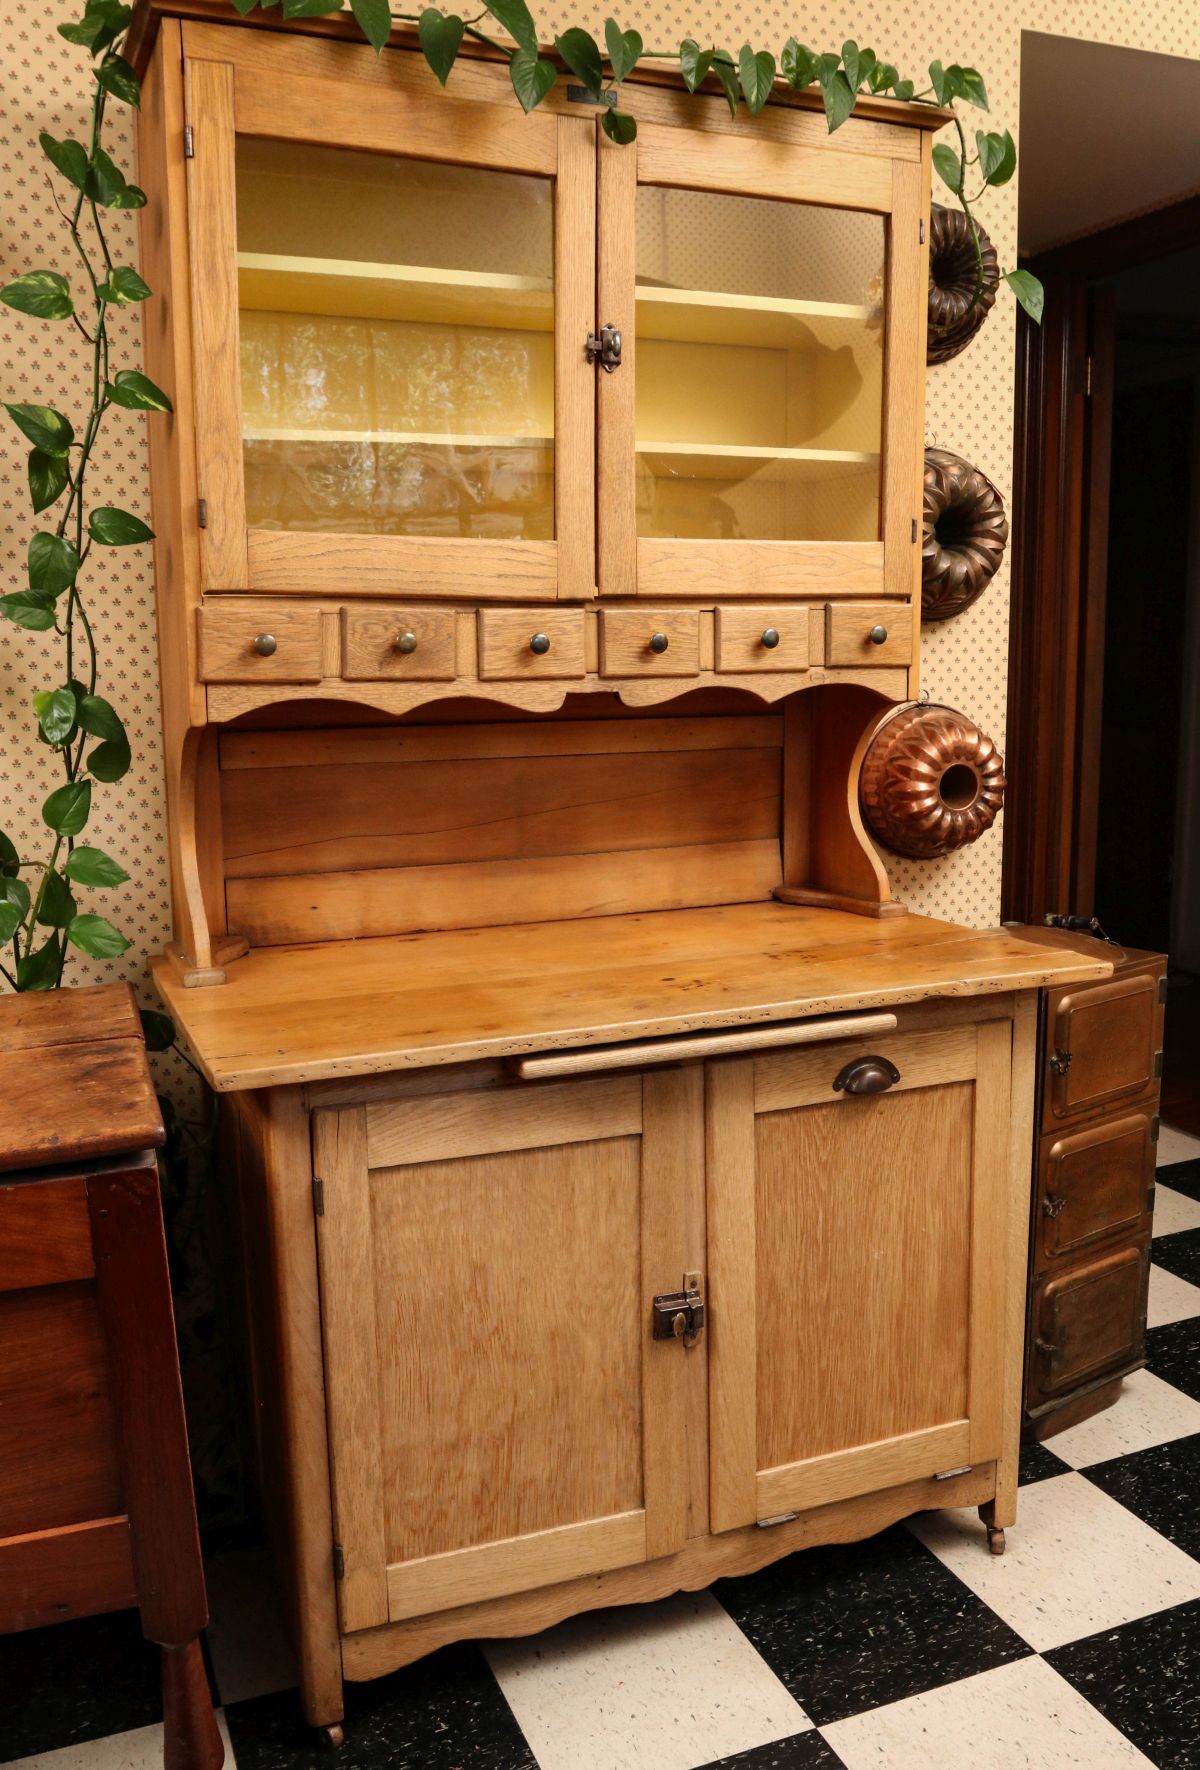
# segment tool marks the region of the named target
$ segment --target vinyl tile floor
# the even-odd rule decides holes
[[[346,1745],[332,1758],[300,1720],[293,1669],[264,1556],[252,1548],[211,1562],[208,1668],[232,1770],[838,1770],[1116,1770],[1136,1766],[1200,1770],[1200,1140],[1164,1130],[1160,1153],[1147,1369],[1130,1378],[1113,1408],[1023,1453],[1021,1511],[1004,1557],[989,1557],[975,1512],[928,1513],[861,1543],[800,1553],[757,1574],[651,1605],[581,1616],[532,1639],[462,1643],[375,1683],[347,1686]],[[151,1770],[163,1761],[156,1656],[141,1640],[133,1612],[0,1639],[0,1751],[22,1770]]]

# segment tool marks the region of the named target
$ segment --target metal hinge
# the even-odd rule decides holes
[[[768,1528],[783,1524],[794,1520],[797,1516],[796,1511],[789,1511],[768,1518],[756,1520],[759,1528]]]
[[[1093,357],[1089,354],[1085,360],[1084,391],[1085,397],[1091,397],[1093,390]]]
[[[1072,1058],[1072,1052],[1055,1049],[1049,1056],[1049,1066],[1052,1072],[1057,1075],[1065,1075],[1071,1066]]]
[[[184,158],[189,159],[194,158],[194,133],[192,124],[185,124],[183,130],[183,140]]]
[[[1160,1048],[1154,1055],[1152,1069],[1152,1075],[1153,1079],[1161,1079],[1163,1071],[1163,1052]]]
[[[1168,998],[1168,980],[1165,974],[1158,981],[1157,1001],[1159,1005],[1166,1005]]]
[[[918,520],[914,517],[911,523],[911,541],[915,544],[918,539]]]
[[[202,497],[197,500],[197,509],[198,527],[202,530],[207,529],[207,500]]]
[[[345,1573],[344,1555],[342,1545],[334,1542],[332,1554],[334,1577],[339,1581],[344,1579]]]
[[[315,1176],[312,1182],[312,1189],[314,1212],[316,1216],[323,1216],[325,1212],[324,1180]]]
[[[936,1473],[934,1479],[938,1481],[945,1481],[971,1472],[973,1465],[964,1465]]]
[[[1160,1129],[1160,1115],[1156,1114],[1152,1117],[1150,1129],[1150,1140],[1153,1145],[1159,1143]]]
[[[923,245],[926,239],[926,225],[924,219],[919,219],[919,243]]]

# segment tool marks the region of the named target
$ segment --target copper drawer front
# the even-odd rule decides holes
[[[1135,973],[1104,983],[1072,987],[1051,992],[1047,1021],[1047,1048],[1044,1059],[1043,1126],[1048,1130],[1124,1098],[1134,1099],[1154,1086],[1161,1060],[1162,1011],[1159,1001],[1159,979],[1148,973]]]
[[[1039,1272],[1064,1259],[1083,1256],[1096,1245],[1122,1232],[1128,1237],[1149,1226],[1155,1170],[1151,1112],[1134,1113],[1042,1140],[1036,1213]]]
[[[1032,1311],[1029,1362],[1028,1401],[1032,1410],[1062,1394],[1137,1367],[1143,1359],[1145,1334],[1145,1271],[1149,1258],[1148,1240],[1042,1282],[1036,1289]]]

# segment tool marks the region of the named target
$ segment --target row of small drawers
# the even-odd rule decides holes
[[[590,670],[608,678],[695,676],[707,667],[720,673],[791,672],[818,666],[909,665],[913,646],[911,611],[906,603],[728,605],[711,609],[626,606],[591,611],[553,607],[465,611],[421,605],[343,606],[337,614],[314,605],[226,597],[209,599],[200,612],[200,676],[209,682],[316,682],[334,673],[349,681],[449,681],[472,674],[485,681],[583,678]],[[330,656],[327,618],[338,621],[336,655]],[[464,661],[463,618],[468,622],[470,662]],[[589,621],[598,622],[598,644],[589,645]]]

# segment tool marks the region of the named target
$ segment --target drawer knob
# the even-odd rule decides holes
[[[778,646],[780,639],[779,631],[773,627],[767,627],[761,635],[761,645],[767,649],[773,649]]]
[[[668,636],[661,632],[655,632],[649,639],[649,649],[656,654],[661,654],[667,651],[669,643]]]
[[[267,633],[257,635],[252,643],[252,650],[258,655],[264,657],[272,656],[277,651],[277,641],[274,635]]]
[[[549,652],[551,644],[549,636],[544,633],[538,632],[533,635],[529,642],[529,649],[533,654],[541,656]]]
[[[852,1060],[839,1072],[832,1085],[835,1091],[844,1091],[848,1094],[861,1095],[882,1093],[900,1081],[900,1071],[888,1060],[877,1054]]]
[[[870,642],[876,645],[883,645],[886,641],[888,637],[888,632],[887,627],[881,624],[876,624],[870,631],[869,636]]]
[[[405,631],[397,636],[395,643],[395,651],[407,655],[414,653],[419,645],[416,635],[410,631]]]

